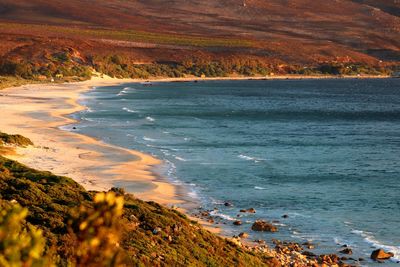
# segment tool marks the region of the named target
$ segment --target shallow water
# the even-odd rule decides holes
[[[374,247],[382,247],[395,253],[400,261],[400,79],[378,80],[224,81],[177,83],[155,83],[151,86],[137,83],[118,86],[97,88],[84,96],[82,100],[90,109],[76,115],[82,119],[77,131],[99,138],[110,143],[147,152],[157,156],[166,162],[165,166],[159,171],[172,182],[183,185],[188,189],[190,196],[195,198],[207,209],[219,208],[213,215],[223,218],[227,225],[226,234],[235,234],[249,230],[252,221],[259,218],[279,221],[280,233],[272,234],[264,233],[252,234],[252,238],[293,240],[302,242],[309,240],[317,244],[317,253],[336,253],[344,243],[350,245],[354,251],[353,258],[368,258]],[[245,223],[239,227],[230,227],[240,208],[255,208],[258,213],[241,218]],[[232,202],[235,207],[226,207],[222,204],[226,201]],[[284,214],[290,215],[287,219],[280,218]]]

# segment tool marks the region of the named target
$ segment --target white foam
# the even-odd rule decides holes
[[[121,108],[125,111],[129,112],[130,113],[137,113],[137,111],[130,109],[126,107]]]
[[[266,188],[258,186],[255,186],[254,189],[259,190],[265,190]]]
[[[82,119],[90,122],[94,122],[94,120],[89,118],[83,117]]]
[[[181,157],[177,156],[175,156],[175,160],[176,159],[180,161],[186,162],[187,160]]]
[[[131,91],[135,90],[135,89],[130,87],[126,87],[122,89],[117,95],[117,96],[121,96],[126,94]]]
[[[149,122],[154,122],[155,120],[155,119],[149,116],[145,118],[147,119],[145,120],[151,121]]]
[[[394,258],[393,256],[392,260],[399,261],[400,259],[400,247],[398,246],[387,245],[382,243],[375,238],[372,234],[373,233],[366,232],[359,230],[353,229],[351,232],[364,238],[365,241],[369,244],[377,248],[377,249],[380,248],[385,250],[386,251],[394,253]]]
[[[238,156],[240,158],[248,161],[252,161],[256,162],[256,163],[261,161],[265,161],[265,159],[258,158],[245,155],[242,154]]]
[[[216,210],[212,211],[210,213],[211,216],[222,218],[222,219],[232,221],[236,221],[236,219],[228,215],[220,213]]]
[[[144,136],[143,139],[143,140],[153,142],[158,141],[155,139]]]

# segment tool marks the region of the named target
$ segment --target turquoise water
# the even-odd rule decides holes
[[[395,253],[396,258],[400,259],[400,79],[380,80],[220,81],[179,83],[127,84],[117,86],[97,88],[84,96],[82,101],[90,108],[78,115],[83,121],[76,126],[78,131],[98,138],[106,142],[150,153],[165,161],[165,166],[157,171],[172,182],[183,185],[188,191],[189,196],[195,198],[205,209],[219,208],[213,215],[222,219],[226,224],[225,233],[236,234],[242,231],[250,232],[251,223],[256,219],[278,220],[279,233],[252,233],[252,238],[292,240],[301,242],[309,240],[317,244],[317,253],[335,253],[344,244],[350,245],[355,253],[354,257],[368,258],[374,247],[382,247]],[[240,218],[245,222],[241,227],[231,226],[239,210],[254,207],[258,213]],[[224,207],[224,201],[232,202],[234,207]],[[281,218],[283,214],[289,214],[289,219]]]

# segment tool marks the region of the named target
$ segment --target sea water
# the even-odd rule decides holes
[[[347,79],[333,80],[220,81],[142,84],[138,83],[96,88],[83,96],[82,100],[89,109],[76,115],[82,120],[75,130],[113,144],[149,153],[163,160],[165,164],[159,171],[168,181],[181,185],[187,189],[188,195],[206,209],[218,208],[212,214],[224,227],[224,234],[233,235],[243,231],[251,232],[251,239],[277,239],[301,242],[310,241],[316,245],[315,253],[337,253],[345,243],[353,249],[355,258],[368,258],[373,249],[382,248],[395,253],[395,259],[385,265],[397,265],[395,260],[400,260],[400,79]],[[254,219],[264,219],[275,222],[279,229],[278,233],[256,233],[249,230]],[[240,209],[256,208],[257,214],[242,214],[243,226],[233,226],[232,221],[237,219]],[[225,202],[233,203],[233,207],[224,207]],[[374,266],[373,262],[367,261],[363,265]],[[289,218],[281,218],[285,213]]]

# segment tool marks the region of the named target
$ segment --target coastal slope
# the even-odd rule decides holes
[[[227,0],[209,1],[185,0],[165,1],[156,0],[146,1],[123,1],[119,0],[107,1],[31,1],[21,0],[15,1],[5,0],[0,3],[0,35],[2,39],[0,46],[0,58],[21,62],[29,60],[47,68],[51,73],[53,66],[69,60],[75,61],[76,65],[88,65],[107,70],[112,63],[121,63],[120,59],[106,60],[107,57],[117,53],[120,57],[125,58],[120,65],[123,69],[125,64],[145,64],[164,63],[175,68],[177,64],[187,68],[191,60],[197,62],[225,62],[228,66],[262,64],[264,68],[269,67],[272,71],[286,73],[297,71],[299,66],[313,66],[325,64],[358,64],[383,68],[400,62],[400,22],[399,13],[400,3],[393,1],[348,1],[296,0],[292,1],[276,0],[271,1],[253,0]],[[130,74],[141,75],[131,69]]]

